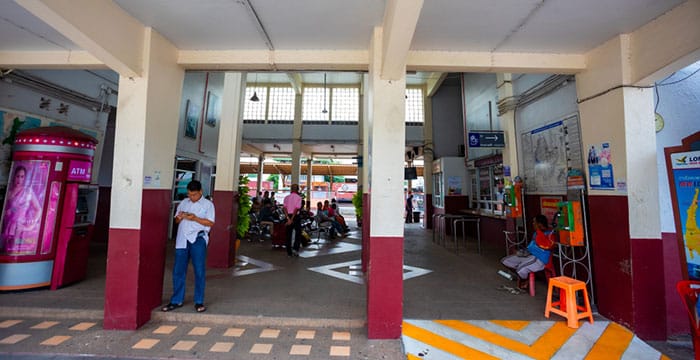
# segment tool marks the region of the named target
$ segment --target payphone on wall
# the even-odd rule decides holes
[[[87,272],[88,249],[94,222],[94,206],[97,202],[97,189],[88,187],[92,176],[92,162],[97,142],[93,137],[67,127],[55,126],[30,129],[18,133],[13,148],[13,156],[2,216],[0,238],[0,290],[13,290],[49,286],[53,289],[83,279]]]

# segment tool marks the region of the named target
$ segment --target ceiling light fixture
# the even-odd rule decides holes
[[[255,79],[254,92],[250,99],[248,100],[255,102],[256,102],[260,101],[259,97],[258,97],[256,92],[257,84],[257,72],[255,75]]]
[[[328,112],[327,107],[326,109],[327,99],[327,92],[326,73],[324,73],[324,99],[323,104],[324,102],[324,107],[322,111],[323,114],[327,114]]]

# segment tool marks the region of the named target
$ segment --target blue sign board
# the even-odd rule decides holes
[[[468,143],[470,148],[504,148],[505,144],[504,131],[469,131],[468,134]]]

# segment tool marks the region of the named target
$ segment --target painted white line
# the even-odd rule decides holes
[[[337,254],[342,253],[361,250],[361,246],[360,245],[344,242],[339,242],[335,243],[331,243],[311,245],[299,253],[299,256],[303,258],[308,258],[318,256]],[[312,250],[311,246],[317,246],[318,248]]]
[[[240,262],[240,266],[236,266],[233,272],[234,277],[238,276],[242,276],[282,269],[282,267],[278,267],[270,263],[265,262],[247,257],[248,256],[238,255],[237,258]],[[252,265],[258,267],[256,268],[242,270],[242,267]]]
[[[581,326],[561,347],[551,359],[563,360],[578,359],[584,359],[603,333],[609,324],[609,321],[595,321],[595,323],[584,322]]]
[[[533,344],[556,323],[553,321],[532,321],[522,330],[518,331],[507,328],[486,320],[472,320],[466,322],[486,330],[503,336],[528,345],[529,347]]]
[[[621,358],[623,360],[643,360],[650,359],[657,360],[661,357],[661,353],[640,339],[635,335]]]
[[[403,335],[402,339],[406,355],[407,354],[411,354],[421,359],[430,360],[434,359],[439,360],[445,359],[446,360],[460,360],[461,358],[439,349],[426,344],[410,337]]]
[[[308,270],[337,278],[359,284],[364,284],[364,277],[362,271],[350,270],[352,269],[361,267],[361,260],[356,260],[347,262],[332,264],[316,267],[308,268]],[[404,270],[403,281],[433,272],[429,270],[416,267],[404,265],[403,270]]]
[[[495,344],[450,328],[429,320],[404,320],[404,321],[421,328],[464,345],[468,347],[502,359],[517,360],[531,360],[532,358],[516,352],[506,349]]]

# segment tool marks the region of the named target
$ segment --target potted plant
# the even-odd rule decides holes
[[[249,190],[248,185],[249,179],[244,176],[239,176],[238,199],[238,208],[237,229],[238,241],[246,236],[248,230],[250,225],[250,220],[249,213],[252,206],[251,201],[250,195],[248,194]]]
[[[352,199],[352,202],[354,206],[357,222],[357,226],[360,227],[362,226],[362,206],[363,198],[362,200],[363,195],[359,188],[358,190],[354,195]]]

